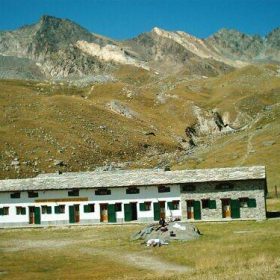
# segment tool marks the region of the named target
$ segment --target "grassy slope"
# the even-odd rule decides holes
[[[280,227],[278,220],[271,220],[260,222],[241,222],[198,224],[199,229],[203,234],[200,239],[187,242],[174,242],[170,245],[157,248],[147,248],[139,241],[133,242],[129,241],[130,234],[140,229],[139,225],[131,225],[123,226],[121,231],[119,226],[79,227],[48,229],[28,229],[20,231],[20,236],[18,230],[2,230],[0,240],[0,267],[1,279],[20,279],[36,279],[162,279],[279,279],[280,273],[280,249],[277,245],[280,241],[279,233]],[[181,273],[165,271],[166,267],[175,264],[188,268],[186,272]],[[155,261],[164,263],[156,271],[152,271],[149,267],[156,265]],[[131,262],[133,258],[137,260],[133,265]]]
[[[1,108],[0,119],[0,178],[33,176],[40,172],[51,172],[61,169],[70,171],[91,170],[96,166],[116,162],[131,161],[130,167],[152,167],[157,165],[167,164],[175,168],[197,168],[265,164],[268,172],[268,180],[270,191],[280,181],[278,156],[280,152],[279,136],[280,132],[280,78],[276,66],[249,66],[221,76],[206,79],[192,78],[186,76],[162,77],[137,68],[125,66],[119,69],[115,74],[117,81],[104,84],[95,84],[85,88],[80,88],[44,83],[12,81],[0,81],[0,104]],[[191,109],[194,104],[209,112],[216,107],[222,115],[227,115],[230,123],[237,127],[247,125],[247,129],[227,135],[206,135],[201,141],[203,145],[195,148],[190,156],[180,149],[180,138],[187,139],[184,131],[186,127],[196,122]],[[136,113],[137,117],[130,119],[109,110],[107,103],[115,99]],[[67,167],[54,167],[53,159],[62,159],[67,163]],[[10,163],[17,156],[21,163],[19,169],[15,169]],[[149,136],[144,133],[153,131],[157,136]],[[273,144],[265,144],[273,140]]]

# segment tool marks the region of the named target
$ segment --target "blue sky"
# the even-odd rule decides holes
[[[46,14],[58,17],[71,19],[91,31],[100,34],[116,39],[132,38],[143,32],[149,31],[156,26],[168,30],[181,30],[201,38],[205,38],[222,28],[233,28],[245,33],[264,35],[273,29],[280,26],[280,0],[163,0],[0,0],[0,30],[10,30],[15,29],[25,24],[29,24],[37,22],[42,14]]]

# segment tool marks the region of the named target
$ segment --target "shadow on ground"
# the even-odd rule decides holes
[[[280,211],[271,211],[269,212],[266,213],[267,218],[280,218]]]

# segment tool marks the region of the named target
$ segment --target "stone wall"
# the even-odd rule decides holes
[[[256,208],[240,207],[240,219],[249,219],[260,220],[266,218],[265,187],[265,180],[245,180],[243,181],[216,182],[200,183],[190,184],[196,189],[194,190],[181,193],[181,198],[182,220],[187,220],[187,200],[197,200],[210,199],[216,201],[216,209],[201,209],[201,220],[231,220],[231,218],[222,218],[222,203],[221,199],[237,199],[247,197],[256,199]],[[228,189],[217,189],[217,186],[221,185],[229,185],[232,187]]]

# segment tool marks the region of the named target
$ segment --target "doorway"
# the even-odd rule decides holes
[[[124,220],[127,221],[137,220],[138,216],[137,215],[137,203],[135,202],[130,202],[132,203],[124,204]]]
[[[29,207],[29,224],[40,224],[41,222],[41,218],[40,207],[30,206]]]
[[[137,203],[133,203],[135,202],[129,204],[131,204],[132,219],[133,220],[137,220]]]
[[[234,200],[233,198],[230,202],[231,212],[231,217],[232,219],[236,219],[240,218],[240,203],[239,199]]]
[[[80,221],[80,205],[78,204],[74,204],[76,205],[69,206],[69,222],[72,223],[79,223]]]
[[[100,204],[100,222],[108,222],[108,204]]]
[[[225,218],[231,218],[231,206],[230,204],[231,200],[227,198],[223,199],[221,199],[222,203],[222,217]]]
[[[194,200],[188,200],[186,201],[187,205],[187,219],[194,219]]]
[[[161,201],[159,202],[160,210],[160,218],[165,219],[166,217],[165,202],[166,201]]]
[[[188,219],[201,220],[201,204],[199,200],[187,200],[187,217]]]

